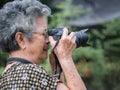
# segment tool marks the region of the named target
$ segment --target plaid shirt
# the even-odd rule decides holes
[[[11,66],[7,71],[2,74],[2,76],[0,76],[0,90],[56,90],[58,79],[48,74],[43,68],[38,65],[34,64],[25,64],[18,62],[20,63],[17,63]]]

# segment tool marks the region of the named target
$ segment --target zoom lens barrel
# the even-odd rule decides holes
[[[81,46],[88,46],[87,41],[88,41],[88,37],[86,33],[88,30],[89,29],[84,29],[82,30],[81,30],[77,32],[75,32],[76,40],[76,44],[77,48]],[[53,36],[53,38],[57,41],[59,41],[63,33],[63,30],[65,29],[61,28],[54,28],[56,29],[48,30],[48,34],[49,36]],[[72,32],[67,33],[69,34]]]

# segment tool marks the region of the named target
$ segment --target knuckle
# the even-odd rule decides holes
[[[70,33],[73,35],[75,35],[75,33],[73,32]]]

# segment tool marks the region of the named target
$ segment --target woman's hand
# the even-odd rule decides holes
[[[64,28],[62,37],[61,38],[59,41],[58,45],[56,46],[55,50],[54,50],[59,60],[66,59],[67,59],[72,56],[72,53],[76,46],[75,39],[76,41],[76,38],[74,34],[74,32],[71,32],[68,36],[68,32],[67,28]],[[54,41],[53,37],[49,37],[50,42],[53,48],[55,46],[56,42],[57,41]]]
[[[64,28],[62,37],[61,38],[59,41],[58,45],[55,47],[54,51],[58,58],[61,65],[61,66],[66,78],[66,86],[63,84],[58,83],[57,88],[57,90],[61,90],[61,88],[65,90],[86,90],[86,89],[85,85],[80,76],[76,68],[72,58],[72,53],[76,46],[75,39],[76,41],[76,38],[73,32],[71,32],[68,36],[68,30],[65,28]],[[55,46],[56,42],[52,37],[49,37],[50,42],[53,48]]]

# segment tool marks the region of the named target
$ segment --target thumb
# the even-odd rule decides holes
[[[52,44],[52,48],[55,46],[56,42],[51,35],[50,37],[49,35],[49,39],[51,46]]]

